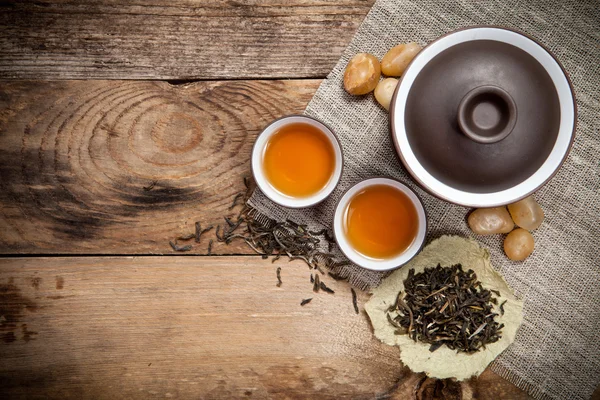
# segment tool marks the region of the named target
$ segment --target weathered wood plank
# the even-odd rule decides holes
[[[309,280],[310,272],[302,262],[281,263],[283,286],[276,288],[275,265],[254,256],[236,257],[173,257],[29,258],[0,260],[0,390],[5,398],[109,399],[182,398],[308,398],[341,399],[345,398],[458,399],[455,394],[462,392],[462,399],[527,399],[524,393],[491,372],[463,384],[435,381],[401,367],[397,348],[385,346],[374,338],[362,306],[366,296],[360,295],[360,316],[354,313],[347,283],[326,280],[336,294],[313,293]],[[312,302],[302,308],[299,303],[303,298],[313,298]]]
[[[162,82],[99,81],[30,82],[3,82],[0,86],[0,253],[134,254],[147,253],[172,253],[168,241],[176,236],[194,231],[194,221],[200,221],[205,226],[223,223],[223,216],[236,214],[238,209],[229,211],[233,196],[244,189],[243,176],[250,176],[249,159],[255,137],[272,119],[288,114],[302,112],[319,84],[318,80],[248,81],[206,82],[175,86]],[[214,253],[248,253],[248,249],[241,245],[222,246],[215,244]],[[206,237],[200,245],[195,245],[192,253],[206,254],[208,242]]]
[[[326,76],[337,61],[375,0],[301,0],[285,1],[263,0],[244,2],[221,0],[202,1],[180,0],[141,0],[133,2],[120,0],[48,1],[8,1],[0,2],[0,78],[39,79],[170,79],[291,78],[321,78]]]

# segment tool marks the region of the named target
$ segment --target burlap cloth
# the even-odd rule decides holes
[[[494,371],[540,399],[588,399],[600,381],[600,84],[600,4],[596,1],[534,1],[512,0],[477,1],[461,0],[379,0],[375,4],[336,66],[320,87],[305,112],[325,122],[337,133],[342,144],[345,160],[345,172],[338,187],[328,200],[316,207],[304,210],[289,210],[276,206],[257,190],[250,200],[250,204],[269,217],[279,220],[290,219],[313,226],[330,226],[336,202],[346,189],[364,178],[378,175],[395,177],[410,185],[422,198],[429,216],[430,227],[428,240],[449,233],[472,236],[465,222],[466,208],[449,204],[425,193],[413,183],[397,159],[390,138],[387,112],[378,106],[372,96],[352,97],[342,89],[342,76],[347,62],[356,52],[370,52],[381,58],[392,45],[415,40],[424,45],[443,34],[461,27],[483,24],[511,27],[531,35],[552,51],[568,72],[575,88],[578,110],[578,125],[575,143],[567,160],[556,176],[535,194],[546,215],[545,223],[533,233],[536,243],[535,251],[525,262],[510,262],[502,252],[502,236],[475,238],[490,250],[493,264],[525,301],[524,320],[515,342],[491,365]],[[362,288],[375,287],[383,276],[353,266],[344,272],[349,274],[351,283]]]

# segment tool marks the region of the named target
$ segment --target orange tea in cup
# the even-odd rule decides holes
[[[327,186],[333,175],[336,161],[334,149],[328,137],[318,128],[307,123],[291,123],[282,127],[268,139],[263,155],[263,169],[266,177],[272,187],[279,192],[285,195],[298,198],[312,196]]]
[[[361,191],[352,197],[348,204],[343,220],[343,224],[346,236],[350,244],[356,251],[369,258],[380,259],[392,258],[406,251],[411,245],[417,236],[419,225],[419,221],[417,211],[411,199],[404,193],[398,189],[388,185],[381,184],[366,187]]]

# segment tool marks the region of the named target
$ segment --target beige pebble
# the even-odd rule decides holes
[[[389,111],[389,107],[391,102],[392,97],[398,83],[398,80],[394,78],[386,78],[379,82],[375,89],[374,94],[375,98],[382,107]]]
[[[527,258],[534,250],[534,239],[530,232],[522,228],[518,228],[508,234],[504,241],[504,251],[508,258],[514,261],[521,261]]]
[[[382,59],[381,62],[381,69],[384,75],[395,77],[401,76],[404,72],[408,65],[419,52],[422,48],[419,44],[412,42],[414,43],[402,44],[398,45],[390,49]]]
[[[514,222],[520,227],[531,231],[536,229],[540,226],[544,219],[544,212],[536,201],[533,196],[531,196],[512,204],[508,205],[508,209]]]
[[[502,207],[482,208],[474,210],[468,217],[468,225],[473,232],[480,235],[488,235],[502,233],[508,233],[512,231],[514,227],[513,221],[505,206]]]
[[[343,81],[345,90],[352,95],[361,95],[366,94],[374,90],[378,83],[381,75],[381,70],[379,61],[374,55],[366,53],[358,53],[350,60],[346,68]]]

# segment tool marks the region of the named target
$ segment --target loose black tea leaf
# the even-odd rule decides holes
[[[315,276],[313,288],[313,290],[316,294],[319,291],[320,287],[320,279],[318,274],[316,275]]]
[[[207,251],[207,255],[212,255],[212,251],[213,241],[212,238],[209,242]]]
[[[229,226],[230,228],[236,225],[235,224],[229,217],[224,217],[224,219]]]
[[[335,293],[334,290],[333,290],[329,288],[321,281],[320,284],[320,289],[326,292],[327,293],[333,294]]]
[[[357,314],[359,314],[359,309],[357,303],[357,295],[354,289],[355,288],[351,288],[352,298],[353,306],[356,313]]]
[[[389,315],[391,314],[386,314],[388,321],[391,325],[398,329],[402,329],[404,328]],[[406,333],[405,331],[404,333]]]
[[[229,206],[229,210],[232,210],[237,204],[239,199],[244,197],[244,193],[238,193],[234,198],[232,203],[230,207]]]
[[[179,246],[175,243],[171,241],[169,241],[170,246],[172,247],[174,251],[183,252],[191,251],[192,247],[191,245],[182,246]]]
[[[473,353],[500,339],[502,326],[493,319],[498,315],[492,311],[497,301],[492,295],[492,291],[485,289],[477,279],[476,274],[470,269],[465,272],[460,264],[449,267],[442,267],[438,264],[436,268],[426,268],[423,272],[415,274],[413,269],[409,270],[408,276],[404,283],[404,294],[399,292],[394,304],[388,308],[386,315],[390,324],[396,328],[398,334],[407,333],[413,340],[428,343],[432,352],[445,345],[449,348],[460,352]],[[503,315],[503,302],[499,308]]]
[[[506,300],[502,302],[499,307],[500,309],[501,315],[504,315],[504,304],[508,301]]]
[[[312,298],[306,298],[308,299],[303,299],[300,304],[302,306],[303,306],[311,302]]]
[[[195,222],[195,240],[198,244],[200,242],[200,238],[202,233],[201,230],[201,225],[199,221]]]
[[[312,273],[310,276],[310,282],[313,283],[314,283],[314,278]]]
[[[221,225],[218,225],[216,229],[215,235],[217,239],[217,241],[222,242],[226,241],[225,240],[225,235],[220,236],[219,234],[220,228],[221,230]]]
[[[278,282],[276,286],[279,287],[281,287],[282,283],[281,276],[281,267],[278,267],[276,271],[276,274]]]
[[[430,352],[433,352],[440,348],[444,343],[443,344],[442,340],[431,345],[429,349]]]
[[[193,232],[192,234],[184,235],[177,238],[177,240],[181,240],[184,241],[189,240],[195,238],[195,234]]]
[[[149,186],[143,187],[144,192],[145,191],[149,191],[153,189],[157,183],[157,181],[153,181]]]
[[[225,224],[216,225],[215,236],[217,241],[229,244],[235,240],[243,240],[245,244],[264,259],[271,257],[274,262],[285,256],[290,260],[302,260],[312,270],[316,270],[324,274],[326,270],[337,272],[336,268],[346,265],[347,261],[340,262],[331,251],[334,239],[326,228],[319,231],[310,231],[306,225],[299,224],[290,220],[279,222],[264,216],[245,203],[252,193],[255,185],[247,177],[243,179],[247,192],[236,194],[232,202],[230,209],[237,205],[241,206],[237,217],[224,217]],[[200,222],[196,222],[194,239],[200,243],[201,236],[214,226],[202,229]],[[313,290],[317,291],[321,289],[320,282],[313,278]],[[325,247],[329,248],[328,252],[322,251]]]
[[[229,229],[223,230],[217,226],[216,239],[228,243],[235,239],[244,240],[247,245],[264,258],[271,256],[278,258],[285,255],[291,260],[299,259],[306,263],[311,269],[316,269],[324,272],[323,268],[328,268],[336,262],[333,254],[321,251],[319,245],[324,239],[328,242],[333,240],[326,230],[315,232],[310,232],[307,226],[296,223],[290,220],[283,222],[277,222],[260,215],[253,209],[246,205],[240,212],[237,221],[224,217]],[[244,200],[249,196],[248,192]]]

